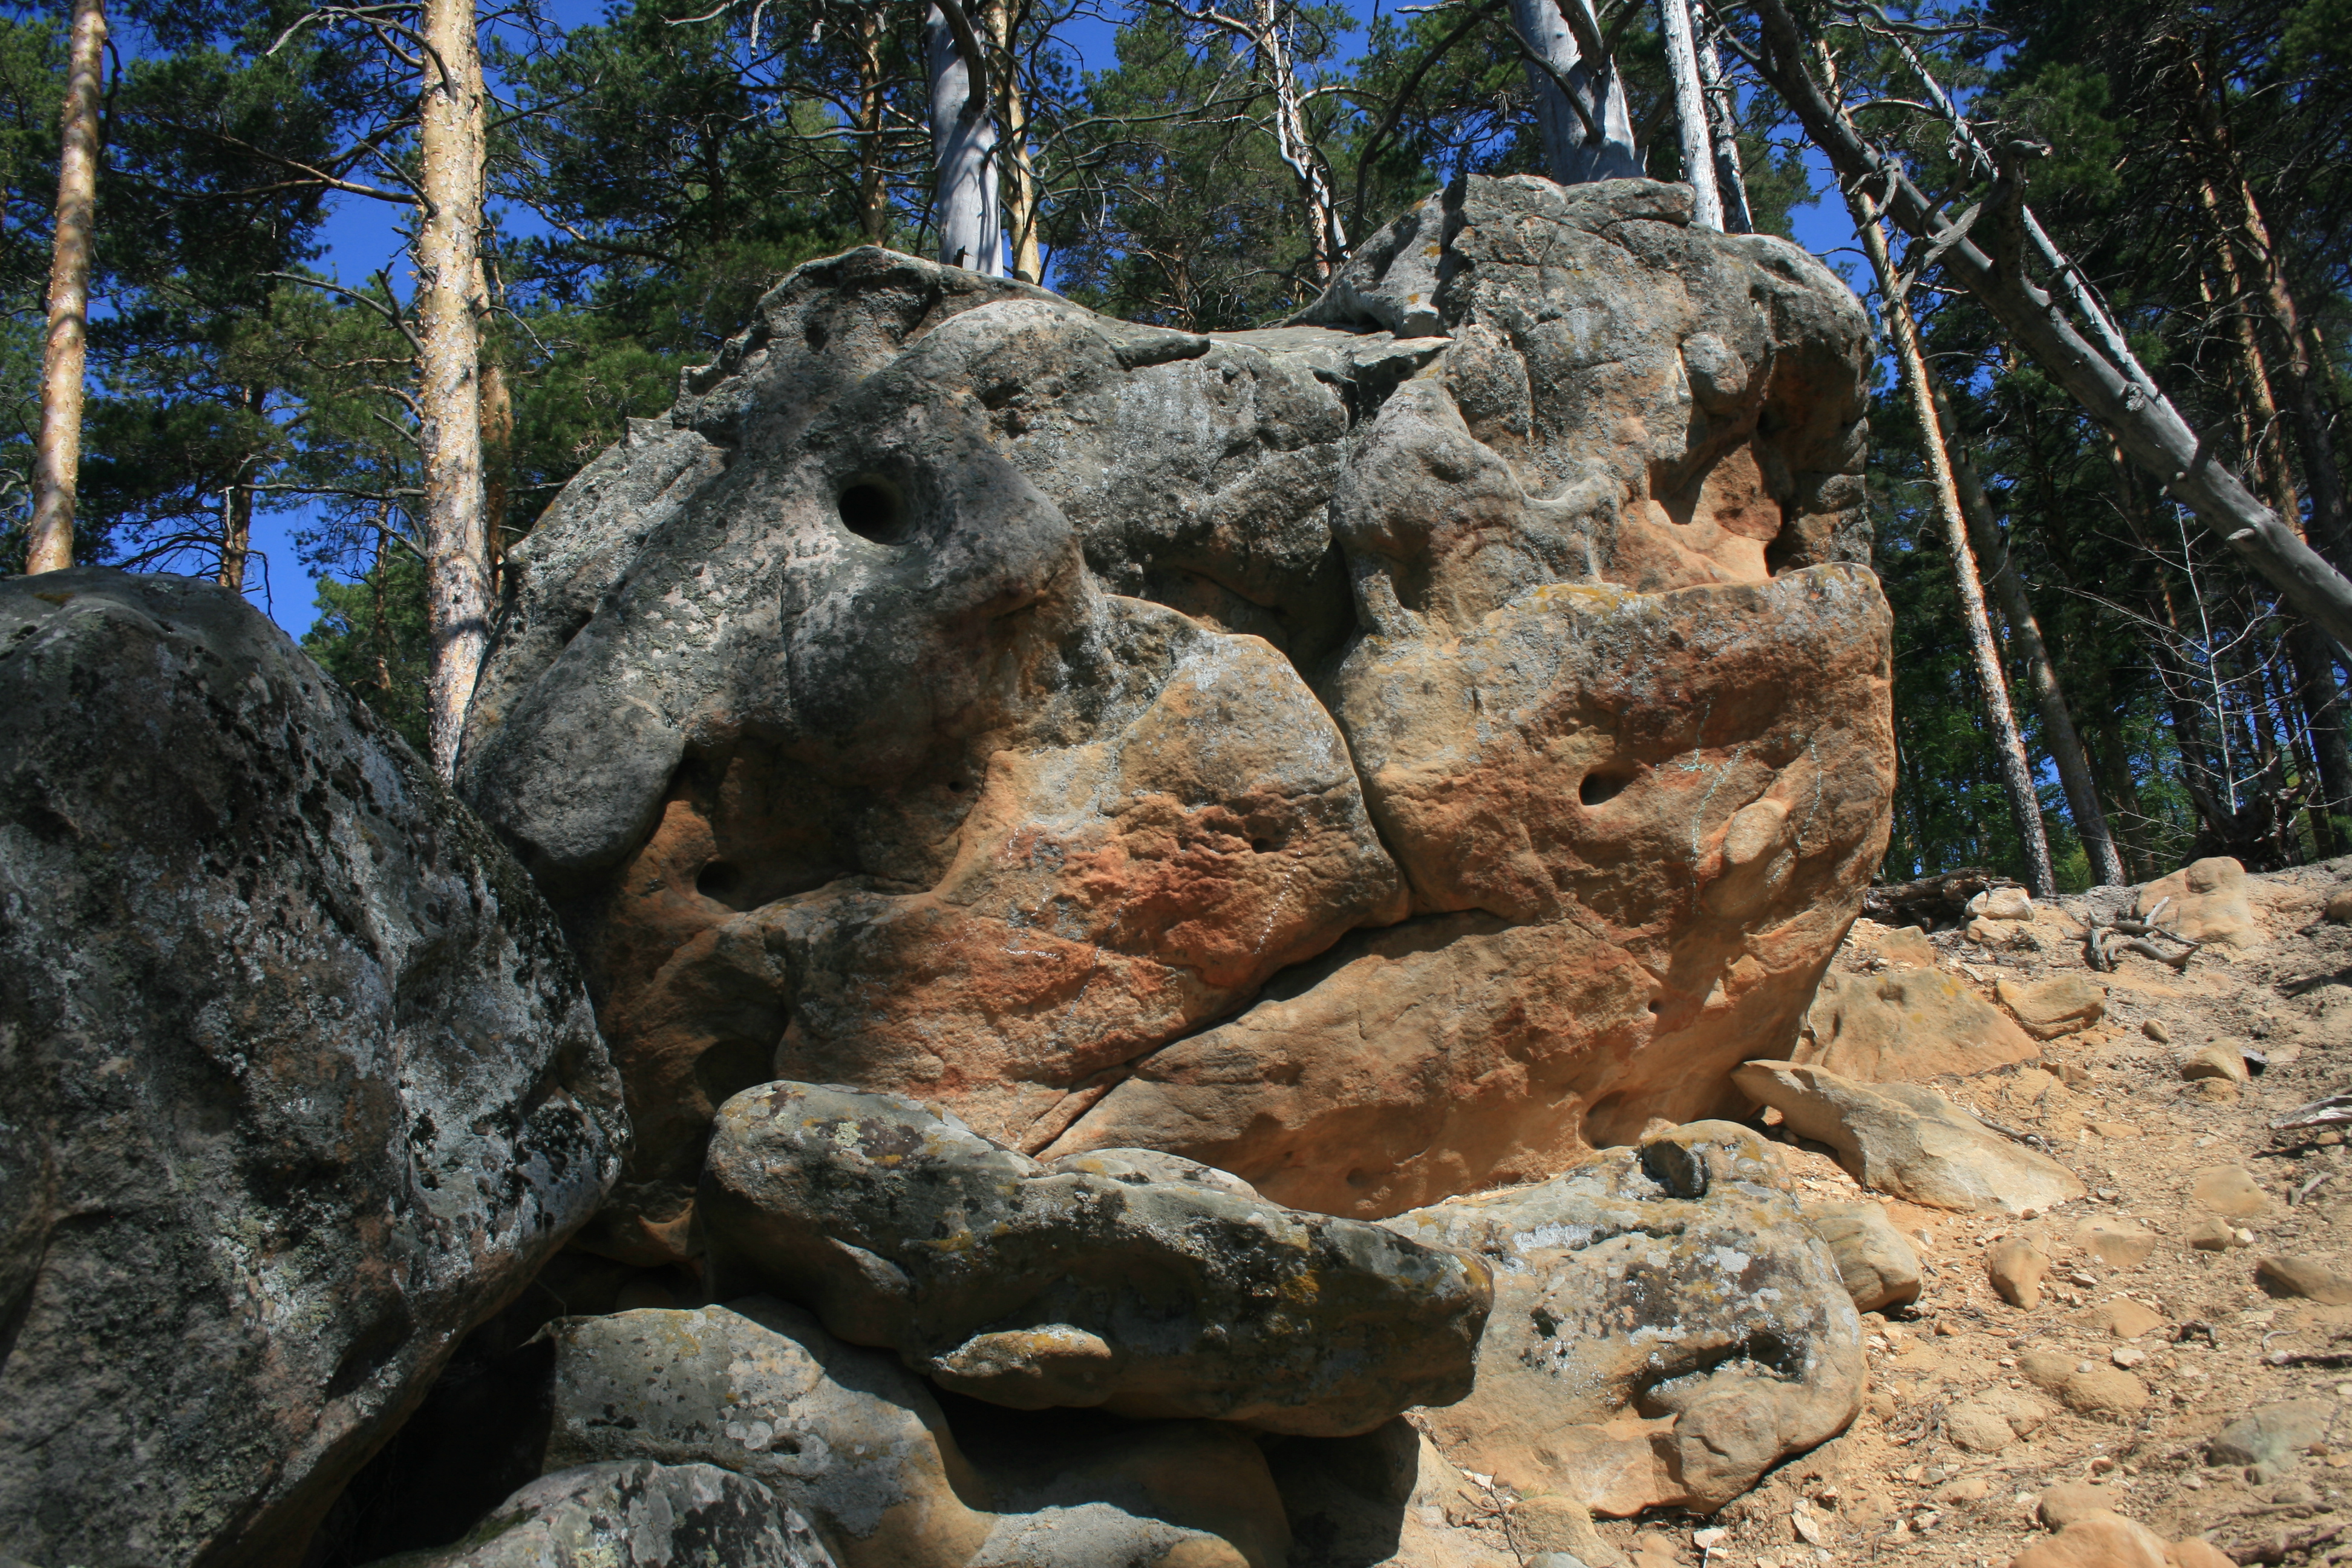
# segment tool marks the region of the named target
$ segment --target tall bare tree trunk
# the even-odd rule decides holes
[[[1753,233],[1754,222],[1744,177],[1732,90],[1723,76],[1712,37],[1701,37],[1696,47],[1697,65],[1705,86],[1718,191],[1723,206],[1726,232]]]
[[[479,313],[487,303],[477,297],[481,219],[484,97],[473,0],[425,0],[425,37],[428,46],[420,112],[423,203],[415,249],[421,342],[419,395],[428,605],[432,651],[428,718],[434,765],[445,779],[453,778],[463,727],[487,643],[490,608],[485,527]]]
[[[1523,47],[1535,57],[1527,63],[1527,75],[1535,97],[1538,127],[1549,176],[1563,185],[1643,174],[1642,160],[1635,146],[1622,81],[1601,35],[1589,0],[1510,0],[1511,23]]]
[[[2210,34],[2196,100],[2211,162],[2221,165],[2235,210],[2227,217],[2210,177],[2200,182],[2200,195],[2221,234],[2222,251],[2239,250],[2255,272],[2262,299],[2284,351],[2283,364],[2289,393],[2285,411],[2303,460],[2305,481],[2314,501],[2312,531],[2320,551],[2340,571],[2352,570],[2352,516],[2347,516],[2344,481],[2336,459],[2309,345],[2296,302],[2258,200],[2238,156],[2221,98],[2227,89],[2212,58]],[[2228,264],[2234,283],[2238,279],[2235,260]]]
[[[1929,374],[1901,282],[1896,278],[1878,214],[1860,197],[1848,194],[1855,226],[1878,279],[1905,384],[1922,430],[1980,687],[1995,732],[1996,752],[2017,828],[2025,851],[2032,890],[2042,897],[2055,895],[2054,868],[2040,812],[2039,798],[1984,598],[1968,522],[1954,475],[1947,437],[1932,393]]]
[[[1677,132],[1685,176],[1695,194],[1695,221],[1701,226],[1722,232],[1726,226],[1724,204],[1717,185],[1708,113],[1688,0],[1657,0],[1675,102]]]
[[[1929,371],[1928,381],[1962,510],[1980,568],[1989,561],[1995,590],[2013,645],[2028,669],[2044,735],[2096,884],[2121,885],[2128,879],[2098,795],[2095,775],[2028,595],[2000,533],[1989,498],[1959,432],[1949,395]]]
[[[867,242],[879,244],[887,234],[888,205],[882,137],[886,104],[882,71],[882,48],[888,7],[877,2],[859,9],[856,46],[859,101],[856,127],[858,133],[858,211],[861,234]]]
[[[82,424],[88,296],[94,228],[96,186],[100,148],[100,79],[107,27],[101,0],[77,0],[70,38],[68,80],[62,112],[62,140],[42,373],[40,414],[26,570],[29,574],[63,569],[72,565],[72,541]]]
[[[1002,133],[997,154],[1000,165],[1004,230],[1011,248],[1011,275],[1025,282],[1042,281],[1042,247],[1038,234],[1039,205],[1034,166],[1028,141],[1029,118],[1017,53],[1021,18],[1026,8],[1012,0],[983,0],[979,28],[994,58],[995,110]]]
[[[254,497],[251,480],[254,460],[249,458],[238,461],[222,492],[222,540],[217,583],[234,592],[243,593],[249,560]],[[265,388],[249,386],[238,390],[236,405],[244,412],[258,416],[266,401]]]
[[[2224,206],[2211,179],[2200,176],[2200,200],[2215,229],[2215,253],[2228,284],[2227,299],[2220,299],[2200,271],[2200,289],[2208,305],[2227,310],[2239,363],[2234,386],[2242,438],[2252,476],[2274,511],[2294,525],[2302,518],[2302,501],[2287,456],[2269,362],[2246,306],[2246,282],[2231,245]],[[2335,856],[2352,829],[2352,736],[2347,736],[2347,718],[2326,640],[2305,622],[2293,616],[2284,639],[2294,677],[2294,696],[2303,709],[2310,737],[2316,786],[2307,803],[2315,847],[2322,856]],[[2314,521],[2324,519],[2326,507],[2315,496]]]
[[[1811,75],[1812,45],[1785,0],[1753,0],[1760,45],[1756,68],[1801,122],[1807,136],[1849,187],[1884,186],[1887,215],[1909,234],[1937,246],[1943,276],[1969,292],[2034,362],[2091,416],[2118,438],[2131,458],[2341,647],[2352,651],[2352,582],[2319,556],[2221,465],[2142,367],[2078,271],[2049,241],[2023,200],[2022,176],[2013,168],[1998,175],[1981,210],[1992,221],[1981,245],[1912,180],[1906,169],[1859,132],[1836,96]],[[2020,238],[2028,237],[2050,270],[2055,293],[2033,282]]]
[[[1276,125],[1278,154],[1298,183],[1307,212],[1312,270],[1318,281],[1327,281],[1345,257],[1349,244],[1327,167],[1308,132],[1296,68],[1274,0],[1257,0],[1255,21],[1257,53],[1276,96]]]
[[[996,148],[999,132],[992,109],[985,51],[959,0],[935,0],[925,30],[935,174],[933,216],[940,260],[996,278],[1004,274]]]

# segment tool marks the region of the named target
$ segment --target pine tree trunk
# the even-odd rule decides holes
[[[888,232],[888,203],[882,135],[886,102],[882,75],[882,47],[887,7],[877,3],[860,9],[856,39],[856,57],[859,90],[858,130],[858,211],[861,234],[868,243],[880,244]]]
[[[1327,282],[1346,255],[1348,242],[1328,173],[1308,133],[1297,77],[1273,0],[1256,0],[1255,40],[1259,63],[1276,96],[1275,124],[1278,154],[1298,184],[1308,231],[1310,266],[1318,282]]]
[[[2200,287],[2207,303],[2228,309],[2239,363],[2234,386],[2242,437],[2252,470],[2273,509],[2285,519],[2300,519],[2303,507],[2284,447],[2268,357],[2244,309],[2245,283],[2229,237],[2219,195],[2210,179],[2200,178],[2200,200],[2217,231],[2216,253],[2231,291],[2227,302],[2216,301],[2211,287],[2200,277]],[[2294,671],[2294,698],[2304,712],[2314,754],[2311,776],[2316,786],[2307,802],[2315,847],[2322,856],[2334,856],[2352,824],[2352,743],[2347,743],[2346,713],[2326,640],[2298,619],[2284,639]],[[2324,510],[2315,495],[2314,518]]]
[[[1018,17],[1011,0],[988,0],[982,9],[982,32],[997,62],[995,108],[1002,132],[998,158],[1003,169],[1003,225],[1011,250],[1011,274],[1024,282],[1042,282],[1042,247],[1038,234],[1039,208],[1034,166],[1028,142],[1029,116],[1016,55]]]
[[[1967,628],[1988,713],[1993,724],[1996,754],[2027,862],[2030,886],[2038,896],[2055,896],[2054,868],[2041,816],[2039,798],[1979,578],[1978,566],[1916,330],[1892,265],[1877,213],[1850,195],[1855,225],[1879,281],[1906,386],[1923,433]]]
[[[446,780],[453,776],[465,721],[487,643],[490,605],[486,567],[479,314],[486,303],[475,296],[482,203],[483,89],[473,0],[425,0],[424,32],[428,44],[419,128],[423,197],[415,251],[421,344],[419,392],[428,609],[432,647],[428,718],[434,765]]]
[[[2223,106],[2215,100],[2225,89],[2210,58],[2209,42],[2208,59],[2200,76],[2198,109],[2209,147],[2209,160],[2223,169],[2236,212],[2228,216],[2210,177],[2200,182],[2200,195],[2221,233],[2223,252],[2239,251],[2256,274],[2261,297],[2284,351],[2283,363],[2287,385],[2286,419],[2303,459],[2304,478],[2314,502],[2312,532],[2318,549],[2339,571],[2352,570],[2352,517],[2347,517],[2344,483],[2336,461],[2300,312],[2253,189],[2238,157]],[[2227,263],[2234,284],[2239,269],[2234,258]]]
[[[222,494],[222,542],[216,583],[240,595],[244,590],[250,547],[252,493],[248,486],[234,481],[224,487]]]
[[[1948,448],[1957,492],[1979,564],[1990,561],[1995,591],[2015,649],[2027,668],[2047,743],[2097,885],[2121,885],[2128,880],[2099,798],[2094,773],[2030,600],[2001,535],[1988,496],[1965,445],[1960,441],[1950,397],[1928,371],[1929,384]]]
[[[1685,177],[1695,192],[1695,222],[1700,226],[1718,231],[1726,229],[1725,208],[1717,185],[1706,97],[1700,74],[1696,45],[1688,0],[1657,0],[1675,102],[1676,123]]]
[[[940,0],[932,6],[925,31],[935,174],[933,217],[940,261],[993,277],[1003,276],[1001,209],[995,153],[998,131],[990,104],[984,54],[958,0]]]
[[[1598,49],[1598,29],[1589,0],[1510,0],[1511,19],[1522,44],[1545,63],[1528,62],[1527,74],[1536,102],[1538,122],[1549,173],[1557,184],[1567,184],[1643,175],[1642,161],[1634,144],[1622,84],[1612,62]],[[1593,47],[1590,63],[1578,36]],[[1575,12],[1574,29],[1567,13]]]
[[[2011,240],[1984,237],[1990,252],[1947,216],[1902,165],[1861,134],[1836,98],[1812,76],[1812,46],[1786,0],[1753,0],[1759,28],[1756,65],[1843,183],[1885,189],[1887,214],[1912,236],[1937,245],[1944,278],[1969,293],[2030,357],[2094,419],[2118,437],[2134,460],[2340,647],[2352,651],[2352,582],[2311,549],[2210,454],[2202,439],[2133,357],[2121,333],[2072,265],[2047,242],[2016,184],[2002,181],[1989,199],[1994,235],[2028,234],[2052,269],[2059,295],[2074,304],[2080,326],[2020,261],[1998,259]]]
[[[88,294],[94,230],[96,185],[100,153],[100,80],[107,28],[101,0],[76,0],[70,39],[68,79],[61,117],[62,140],[42,371],[40,413],[26,568],[29,574],[70,567],[83,408]]]
[[[1726,233],[1748,233],[1754,231],[1754,221],[1745,182],[1731,89],[1724,79],[1712,38],[1702,38],[1696,46],[1696,60],[1705,85],[1718,193],[1723,205]]]

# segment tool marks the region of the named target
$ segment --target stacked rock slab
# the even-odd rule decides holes
[[[619,1089],[555,919],[522,870],[409,751],[236,595],[205,583],[82,568],[0,584],[0,1548],[37,1563],[294,1563],[336,1492],[422,1394],[460,1337],[518,1292],[603,1197],[627,1142]]]
[[[1171,1559],[1202,1568],[1281,1568],[1289,1544],[1282,1501],[1259,1448],[1247,1433],[1225,1424],[1192,1421],[1123,1423],[1060,1412],[1052,1430],[1030,1418],[1011,1441],[989,1445],[985,1472],[959,1445],[929,1389],[887,1355],[841,1343],[803,1311],[756,1297],[699,1310],[638,1310],[555,1324],[555,1391],[548,1457],[551,1467],[656,1460],[670,1466],[711,1465],[745,1478],[810,1522],[841,1568],[1089,1568]]]
[[[1014,1408],[1096,1407],[1129,1416],[1226,1419],[1272,1432],[1339,1437],[1370,1430],[1412,1405],[1450,1404],[1466,1393],[1493,1288],[1479,1261],[1360,1222],[1288,1211],[1245,1191],[1150,1166],[1168,1156],[1082,1157],[1068,1167],[1044,1166],[905,1098],[778,1082],[735,1097],[721,1110],[698,1204],[710,1278],[719,1293],[760,1286],[811,1306],[837,1336],[887,1348],[944,1388]]]
[[[583,471],[528,542],[466,741],[462,786],[540,874],[575,934],[630,1096],[638,1149],[590,1245],[650,1265],[681,1257],[710,1118],[730,1093],[776,1078],[904,1093],[947,1107],[989,1140],[1045,1158],[1116,1146],[1171,1150],[1236,1173],[1276,1203],[1367,1219],[1565,1168],[1595,1146],[1732,1107],[1731,1067],[1786,1048],[1884,843],[1892,776],[1886,605],[1859,556],[1867,324],[1843,286],[1794,246],[1694,228],[1679,186],[1471,179],[1371,244],[1310,321],[1262,331],[1193,336],[1103,319],[1042,290],[867,249],[802,268],[672,410]]]

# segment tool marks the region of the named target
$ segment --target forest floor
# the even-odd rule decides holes
[[[1603,1521],[1602,1532],[1641,1567],[1777,1568],[1876,1562],[1999,1568],[2046,1533],[2036,1514],[2043,1491],[2063,1482],[2097,1485],[2109,1507],[2172,1540],[2200,1535],[2240,1563],[2352,1563],[2352,1306],[2273,1297],[2256,1279],[2265,1256],[2312,1257],[2352,1277],[2352,1147],[2342,1130],[2273,1131],[2273,1118],[2352,1085],[2352,927],[2323,920],[2326,897],[2352,881],[2352,858],[2248,879],[2249,903],[2269,940],[2248,952],[2202,948],[2182,973],[2138,955],[2121,956],[2100,1024],[2047,1045],[2041,1062],[1934,1086],[2007,1129],[2042,1134],[2092,1193],[2035,1219],[1949,1213],[1890,1202],[1890,1215],[1918,1247],[1927,1281],[1916,1307],[1866,1315],[1872,1388],[1864,1412],[1843,1436],[1785,1465],[1717,1516]],[[2273,1468],[2207,1462],[2215,1436],[2256,1407],[2284,1401],[2324,1401],[2325,1436]],[[2041,950],[1986,949],[1955,931],[1933,936],[1938,965],[1969,976],[1990,998],[1993,981],[2087,972],[2079,942],[2053,941],[2049,910],[2033,930]],[[2147,1386],[2142,1407],[2104,1417],[2071,1411],[2021,1376],[2020,1358],[2054,1349],[2086,1367],[2126,1367]],[[2046,1424],[1996,1454],[1965,1452],[1945,1430],[1945,1415],[1963,1401],[2008,1388],[2051,1409]],[[2191,1194],[2199,1173],[2238,1167],[2258,1184],[2225,1251],[2194,1250],[2186,1237],[2210,1211]],[[1997,1241],[2028,1237],[2053,1260],[2039,1306],[2021,1310],[1993,1292],[1985,1261]],[[2212,1043],[2263,1055],[2268,1064],[2234,1093],[2183,1080],[2182,1059]],[[2074,1241],[2091,1219],[2135,1223],[2158,1238],[2145,1263],[2117,1268]],[[1787,1140],[1789,1165],[1807,1200],[1864,1196],[1821,1146]],[[2055,901],[2074,920],[2116,912],[2132,890],[2110,888]],[[2111,1331],[2124,1300],[2149,1309],[2158,1321],[2132,1339]],[[1840,964],[1868,963],[1850,942]]]

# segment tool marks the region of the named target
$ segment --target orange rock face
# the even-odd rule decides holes
[[[1107,321],[1040,290],[869,250],[803,268],[671,413],[585,470],[530,538],[467,734],[461,784],[553,893],[583,952],[637,1128],[631,1167],[592,1245],[646,1263],[691,1250],[690,1196],[717,1103],[772,1077],[918,1095],[1005,1145],[1050,1157],[1117,1145],[1171,1150],[1236,1172],[1279,1203],[1370,1219],[1559,1170],[1660,1116],[1686,1122],[1737,1105],[1726,1076],[1742,1059],[1784,1056],[1885,842],[1892,783],[1888,614],[1859,542],[1867,326],[1843,287],[1793,246],[1694,229],[1678,187],[1473,180],[1400,222],[1300,325],[1206,338]],[[1436,247],[1434,303],[1400,270]]]

